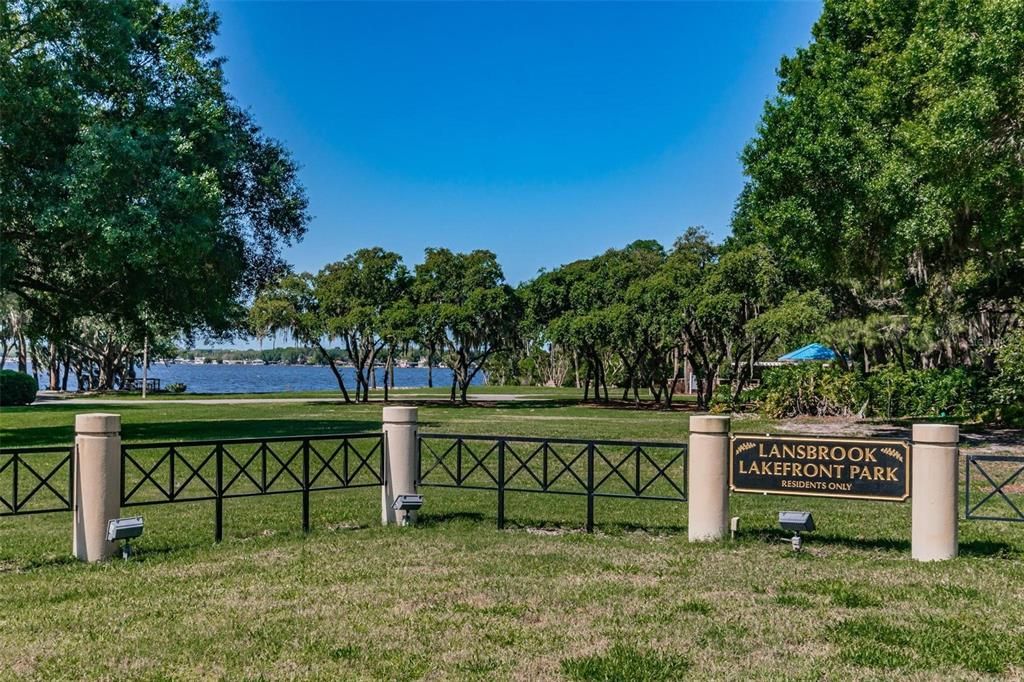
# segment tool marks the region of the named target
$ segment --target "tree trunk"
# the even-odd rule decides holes
[[[64,359],[63,372],[61,383],[61,392],[67,392],[67,388],[71,366],[70,356],[66,356]]]
[[[18,371],[22,373],[27,373],[28,357],[24,333],[20,329],[17,333],[17,353]]]
[[[664,402],[665,408],[669,409],[671,408],[675,390],[679,380],[680,372],[682,368],[679,359],[678,348],[675,348],[673,354],[674,358],[673,367],[673,375],[665,393]]]
[[[375,364],[377,352],[376,346],[373,346],[369,352],[368,365],[368,377],[370,386],[373,390],[377,390],[377,385],[375,368]],[[366,396],[366,397],[368,401],[368,396]]]
[[[600,383],[599,385],[603,390],[603,402],[609,403],[610,401],[607,384],[607,378],[605,372],[604,362],[597,356],[596,360],[598,367],[598,371],[600,379]]]
[[[703,389],[703,393],[701,397],[701,406],[706,409],[710,407],[711,400],[712,400],[715,388],[715,377],[706,377]]]
[[[59,390],[59,371],[60,365],[58,357],[57,348],[53,341],[50,341],[48,347],[48,390],[53,391]]]
[[[343,394],[345,403],[350,403],[351,401],[350,397],[344,382],[343,376],[334,361],[319,342],[316,347],[322,357],[328,364],[337,381],[339,388]]]

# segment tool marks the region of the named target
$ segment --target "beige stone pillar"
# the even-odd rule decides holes
[[[912,558],[921,561],[931,561],[955,558],[958,553],[958,486],[959,472],[958,457],[959,427],[955,425],[931,424],[914,424],[912,430],[913,439],[911,461],[912,489]]]
[[[116,414],[76,414],[75,427],[76,431],[74,465],[73,553],[78,560],[93,562],[109,558],[116,552],[117,544],[106,540],[107,521],[120,515],[121,489],[121,429],[120,416]]]
[[[382,488],[382,521],[383,525],[400,524],[405,521],[404,515],[408,514],[408,523],[415,522],[416,513],[396,511],[391,508],[398,495],[417,493],[418,460],[418,407],[383,407],[383,425],[385,454],[384,459],[385,484]]]
[[[727,536],[729,528],[728,480],[728,457],[730,418],[726,416],[699,415],[691,417],[689,422],[688,483],[688,534],[690,542],[719,540]]]

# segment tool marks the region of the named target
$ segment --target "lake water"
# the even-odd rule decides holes
[[[327,366],[275,365],[155,364],[150,367],[148,377],[160,379],[162,387],[172,383],[184,383],[188,393],[248,393],[314,391],[337,391],[337,381]],[[424,368],[395,368],[395,386],[400,387],[426,387],[428,371]],[[449,387],[452,379],[451,369],[434,368],[433,375],[435,387]],[[347,389],[353,390],[355,385],[355,371],[350,368],[341,368]],[[72,391],[78,389],[73,373],[69,378],[68,390]],[[383,370],[377,369],[377,387],[383,387]],[[474,380],[475,386],[483,383],[482,372]],[[47,377],[40,375],[40,388],[45,388]],[[8,362],[4,368],[16,370],[16,365]],[[142,372],[140,367],[136,375],[141,378]]]

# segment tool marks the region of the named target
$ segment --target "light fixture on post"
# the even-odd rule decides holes
[[[129,540],[141,536],[143,532],[144,524],[142,516],[111,519],[108,522],[106,539],[111,542],[122,541],[121,549],[123,559],[127,560],[130,554]]]
[[[778,516],[778,521],[781,528],[785,530],[793,531],[794,535],[791,539],[791,544],[794,552],[800,552],[802,548],[802,539],[800,535],[801,532],[809,532],[815,530],[815,524],[811,512],[789,511],[781,511]]]

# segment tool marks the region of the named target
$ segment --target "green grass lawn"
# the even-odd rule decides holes
[[[420,527],[379,528],[379,491],[368,489],[312,494],[312,533],[302,535],[298,494],[225,501],[225,541],[214,545],[212,502],[141,507],[147,530],[132,561],[87,566],[69,560],[70,517],[65,513],[0,519],[0,678],[247,678],[675,680],[679,679],[1016,678],[1024,677],[1024,524],[965,521],[961,525],[961,559],[924,565],[909,559],[910,505],[736,494],[730,504],[743,529],[736,541],[707,545],[687,544],[684,503],[598,499],[596,534],[586,535],[584,500],[551,495],[507,494],[508,530],[497,531],[495,493],[428,488]],[[381,407],[322,403],[198,405],[154,401],[99,409],[122,413],[126,442],[377,430]],[[420,413],[424,431],[686,441],[688,413],[583,406],[555,401],[465,407],[423,406]],[[88,405],[58,405],[2,409],[0,446],[68,444],[75,412],[89,411]],[[813,510],[819,529],[807,537],[804,554],[794,555],[775,523],[776,511],[789,508]],[[738,419],[736,430],[765,431],[773,424]]]

